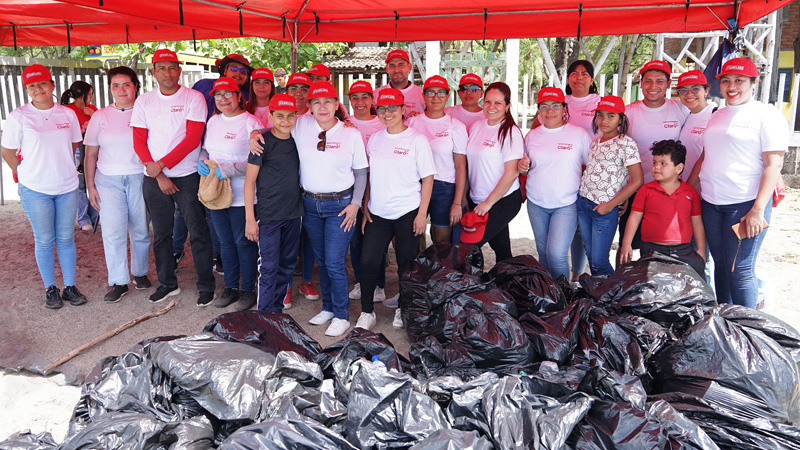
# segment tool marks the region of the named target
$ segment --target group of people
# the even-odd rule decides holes
[[[699,70],[681,74],[677,86],[679,101],[665,98],[672,81],[669,64],[651,60],[640,70],[643,99],[626,107],[618,96],[598,96],[592,64],[580,59],[569,66],[566,92],[546,86],[537,93],[538,115],[533,128],[524,138],[511,113],[511,89],[500,81],[485,86],[477,74],[463,75],[458,86],[459,105],[446,108],[452,93],[446,78],[432,75],[421,88],[409,80],[411,62],[405,50],[391,50],[385,59],[389,84],[375,89],[365,80],[350,84],[348,95],[353,115],[348,117],[324,64],[288,76],[281,94],[269,68],[253,69],[241,54],[220,59],[220,79],[199,81],[192,90],[180,84],[180,62],[173,51],[161,48],[153,56],[152,74],[159,88],[141,95],[137,74],[126,66],[108,70],[108,82],[115,103],[91,114],[83,136],[78,114],[53,102],[53,79],[45,66],[31,65],[22,74],[31,102],[10,114],[2,138],[2,156],[19,178],[20,197],[34,233],[37,264],[46,289],[46,308],[87,302],[75,286],[75,218],[80,196],[73,152],[81,143],[85,146],[84,171],[89,203],[99,211],[110,287],[104,301],[115,302],[128,292],[132,274],[136,289],[149,289],[150,220],[158,285],[149,300],[156,303],[179,293],[173,244],[176,206],[188,230],[197,278],[198,305],[277,312],[292,306],[292,276],[300,252],[304,274],[300,291],[310,299],[317,291],[303,288],[316,259],[322,300],[320,312],[308,322],[327,326],[326,335],[339,336],[350,330],[349,300],[361,299],[361,312],[355,325],[368,330],[376,325],[375,302],[397,309],[397,297],[385,298],[386,249],[393,242],[399,273],[416,255],[430,219],[432,242],[490,244],[498,262],[513,257],[508,226],[526,200],[540,262],[555,277],[584,274],[587,258],[592,275],[613,274],[610,252],[619,221],[618,264],[630,261],[634,247],[645,256],[658,252],[686,262],[703,276],[708,247],[716,263],[715,286],[719,301],[756,307],[755,261],[770,218],[772,196],[789,138],[787,123],[775,108],[756,101],[752,95],[758,74],[752,61],[740,57],[727,62],[718,76],[727,105],[719,109],[707,100],[709,85]],[[232,196],[224,205],[204,206],[198,197],[202,177],[228,182]],[[213,237],[218,242],[225,287],[216,297]],[[53,248],[57,248],[65,286],[62,294],[56,286]],[[349,251],[357,285],[350,291],[346,263]],[[398,309],[392,325],[404,327]],[[741,222],[741,242],[731,227]]]

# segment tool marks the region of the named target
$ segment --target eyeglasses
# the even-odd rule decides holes
[[[215,93],[214,96],[215,100],[222,100],[223,98],[227,99],[231,99],[235,92],[231,91],[229,91],[225,93]]]
[[[247,74],[248,72],[248,70],[247,69],[242,67],[243,68],[232,66],[231,66],[226,69],[236,73]]]
[[[286,88],[288,93],[295,93],[299,91],[306,93],[309,91],[309,86],[303,85],[293,84]]]
[[[447,97],[449,93],[445,91],[426,91],[425,94],[427,97],[432,99],[438,96],[438,97],[443,99]]]
[[[690,88],[692,89],[685,87],[682,87],[678,88],[677,91],[679,95],[685,95],[690,91],[690,89],[693,94],[698,94],[703,91],[704,87],[699,85],[695,85]]]
[[[470,85],[468,86],[460,86],[459,89],[460,92],[465,92],[476,93],[482,91],[482,87],[475,85]]]
[[[558,110],[562,109],[563,105],[560,103],[555,103],[551,105],[549,105],[543,104],[538,107],[540,111],[544,112],[550,109],[554,111],[558,111]]]
[[[326,131],[321,131],[318,136],[319,137],[317,138],[321,140],[317,143],[317,150],[323,152],[325,151],[326,147]]]
[[[387,112],[394,113],[399,109],[399,105],[390,105],[386,106],[380,106],[376,108],[377,113],[379,114],[383,114]]]

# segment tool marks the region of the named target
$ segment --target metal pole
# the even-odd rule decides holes
[[[761,99],[762,103],[769,103],[770,95],[772,88],[772,83],[775,42],[776,38],[777,10],[768,16],[768,23],[770,26],[764,53],[767,63],[764,69],[764,76],[761,94],[762,94]]]

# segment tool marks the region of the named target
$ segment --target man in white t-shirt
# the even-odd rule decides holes
[[[412,83],[408,78],[413,66],[406,51],[400,49],[396,49],[391,51],[387,54],[385,70],[389,80],[389,84],[377,88],[374,92],[374,98],[378,97],[381,90],[388,88],[398,89],[403,93],[405,100],[405,105],[406,117],[410,117],[414,115],[424,113],[425,107],[422,88]]]
[[[176,263],[172,250],[172,243],[175,203],[179,207],[189,230],[192,253],[197,274],[198,306],[206,306],[214,300],[215,280],[212,269],[212,246],[204,208],[198,198],[200,177],[197,171],[201,140],[204,131],[207,109],[203,94],[179,84],[181,70],[176,53],[167,49],[160,49],[154,53],[152,73],[160,88],[142,95],[135,102],[131,121],[134,137],[134,149],[145,166],[145,177],[143,181],[143,193],[147,209],[151,217],[154,233],[153,250],[160,287],[149,297],[153,304],[180,293],[175,273]]]

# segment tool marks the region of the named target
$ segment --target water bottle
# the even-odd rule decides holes
[[[380,359],[378,355],[374,355],[372,358],[372,368],[375,369],[379,369],[383,371],[387,371],[388,370],[386,366]]]

